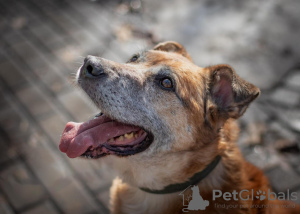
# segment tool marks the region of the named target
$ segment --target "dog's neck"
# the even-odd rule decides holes
[[[168,168],[168,173],[163,172],[159,170],[155,166],[151,167],[151,165],[144,167],[134,165],[130,165],[130,161],[126,163],[126,159],[115,159],[115,168],[118,169],[119,175],[123,182],[127,183],[131,186],[135,188],[139,189],[139,187],[146,187],[147,189],[158,190],[164,189],[167,186],[171,184],[168,182],[170,179],[170,174],[168,174],[172,172],[176,175],[183,171],[182,170],[180,164],[177,164],[177,167],[173,168]],[[219,162],[209,174],[199,182],[197,182],[200,189],[206,190],[208,191],[219,188],[223,185],[226,174],[227,176],[226,168],[222,157]],[[195,173],[200,171],[195,171],[194,173],[184,179],[177,179],[177,182],[172,183],[182,183],[192,177]]]
[[[167,194],[154,194],[145,192],[134,186],[126,182],[124,184],[121,179],[117,179],[113,182],[121,182],[122,184],[121,186],[120,184],[116,185],[114,183],[113,187],[117,187],[121,190],[117,191],[112,191],[118,193],[118,198],[122,199],[122,206],[120,207],[116,206],[112,204],[114,210],[119,210],[120,212],[115,213],[161,213],[163,209],[167,212],[164,213],[174,213],[171,207],[177,207],[182,205],[182,197],[179,192]],[[224,182],[225,176],[224,178],[226,167],[222,158],[220,161],[211,173],[198,183],[198,186],[201,194],[204,192],[211,192],[215,189],[221,189]],[[190,189],[186,191],[185,190],[185,194],[192,194]],[[143,205],[147,204],[147,206]]]
[[[196,185],[204,179],[213,171],[220,161],[221,160],[221,156],[218,155],[206,168],[201,171],[196,173],[190,178],[186,182],[174,184],[169,185],[164,188],[160,190],[155,190],[147,188],[141,187],[139,187],[141,190],[149,193],[156,194],[167,194],[179,192],[183,191],[189,187],[193,185]]]

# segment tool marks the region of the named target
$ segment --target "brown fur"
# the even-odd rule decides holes
[[[225,201],[221,197],[212,202],[212,190],[217,189],[227,192],[246,190],[258,190],[267,191],[269,184],[262,171],[244,160],[236,144],[239,132],[235,119],[239,118],[244,113],[248,106],[260,93],[259,89],[239,77],[229,65],[219,65],[201,68],[192,63],[191,57],[181,45],[175,42],[166,42],[156,45],[154,49],[141,54],[139,58],[126,64],[120,64],[99,58],[99,62],[107,74],[109,80],[128,82],[131,87],[117,89],[118,85],[110,86],[106,80],[99,85],[93,80],[89,80],[79,76],[81,86],[104,113],[118,120],[141,126],[146,126],[155,133],[161,133],[154,128],[159,127],[168,134],[155,136],[156,141],[145,151],[129,157],[121,158],[115,158],[115,166],[120,172],[121,179],[117,178],[113,183],[111,190],[111,213],[182,213],[182,198],[176,193],[161,195],[152,194],[141,191],[138,187],[144,187],[152,189],[161,189],[167,185],[185,182],[196,173],[204,169],[218,154],[222,157],[221,161],[215,169],[203,180],[198,184],[201,196],[211,202],[205,211],[198,211],[194,213],[300,213],[300,208],[290,209],[281,209],[248,208],[252,205],[282,204],[291,202],[260,200],[256,199],[244,201]],[[156,86],[152,86],[153,76],[164,67],[171,71],[176,84],[176,92],[163,91]],[[236,205],[245,207],[238,209],[225,209],[214,206],[216,204]],[[133,118],[124,115],[133,116],[129,112],[138,105],[147,112],[139,115],[139,111],[135,111]],[[145,92],[143,99],[147,99],[147,105],[143,106],[143,101],[136,97]],[[116,99],[127,104],[127,109],[114,101]],[[186,190],[185,196],[191,195],[191,190]],[[152,85],[146,91],[141,90],[148,85]],[[126,98],[127,95],[137,100],[132,101]],[[161,119],[152,119],[150,123],[147,118],[155,117]],[[125,94],[118,96],[121,92]],[[146,118],[145,114],[150,114]]]

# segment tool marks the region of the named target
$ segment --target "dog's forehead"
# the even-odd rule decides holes
[[[153,50],[150,50],[139,53],[139,59],[135,62],[129,64],[133,65],[136,69],[137,68],[141,71],[148,71],[147,74],[151,73],[152,74],[158,73],[162,70],[168,70],[169,73],[174,73],[179,75],[183,72],[188,73],[192,72],[193,73],[201,71],[202,69],[185,57],[181,55],[176,53],[168,52]]]
[[[142,57],[143,57],[143,61],[148,63],[150,65],[148,66],[155,65],[159,65],[157,64],[163,65],[167,65],[171,66],[175,64],[173,63],[176,63],[176,67],[180,67],[180,65],[184,66],[182,65],[190,64],[194,65],[190,60],[183,56],[177,53],[172,52],[168,52],[155,50],[149,50],[145,52],[143,52]]]

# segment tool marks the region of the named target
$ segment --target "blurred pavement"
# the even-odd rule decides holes
[[[194,0],[179,1],[137,0],[128,1],[80,0],[0,0],[0,190],[0,213],[44,214],[69,213],[108,213],[109,188],[115,173],[108,164],[101,164],[102,160],[90,161],[69,158],[58,151],[58,141],[67,121],[85,121],[92,118],[98,111],[84,94],[73,84],[75,73],[86,55],[96,55],[123,63],[133,54],[141,49],[148,48],[161,41],[173,40],[183,44],[191,55],[196,64],[203,67],[214,64],[224,63],[232,65],[240,76],[262,88],[262,95],[249,109],[240,121],[242,130],[239,144],[246,159],[263,169],[268,176],[275,191],[279,192],[283,191],[298,192],[298,203],[300,203],[300,7],[299,0],[280,0],[252,1],[228,0],[221,1],[209,0],[198,1]]]

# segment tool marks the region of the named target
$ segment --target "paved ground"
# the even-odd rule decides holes
[[[84,94],[77,89],[72,83],[75,71],[87,54],[97,55],[121,62],[125,61],[136,51],[164,40],[175,40],[185,45],[196,63],[202,66],[220,63],[227,63],[232,65],[240,75],[259,86],[263,93],[256,103],[252,105],[241,121],[242,132],[239,144],[247,159],[264,170],[270,179],[275,191],[297,191],[300,204],[300,40],[300,2],[296,0],[289,0],[282,2],[278,0],[252,1],[227,0],[221,1],[206,0],[200,1],[191,0],[143,1],[113,1],[51,0],[0,0],[0,171],[0,213],[48,214],[61,213],[107,213],[109,187],[114,174],[107,164],[95,161],[71,160],[58,151],[58,143],[66,121],[86,121],[98,112]]]

